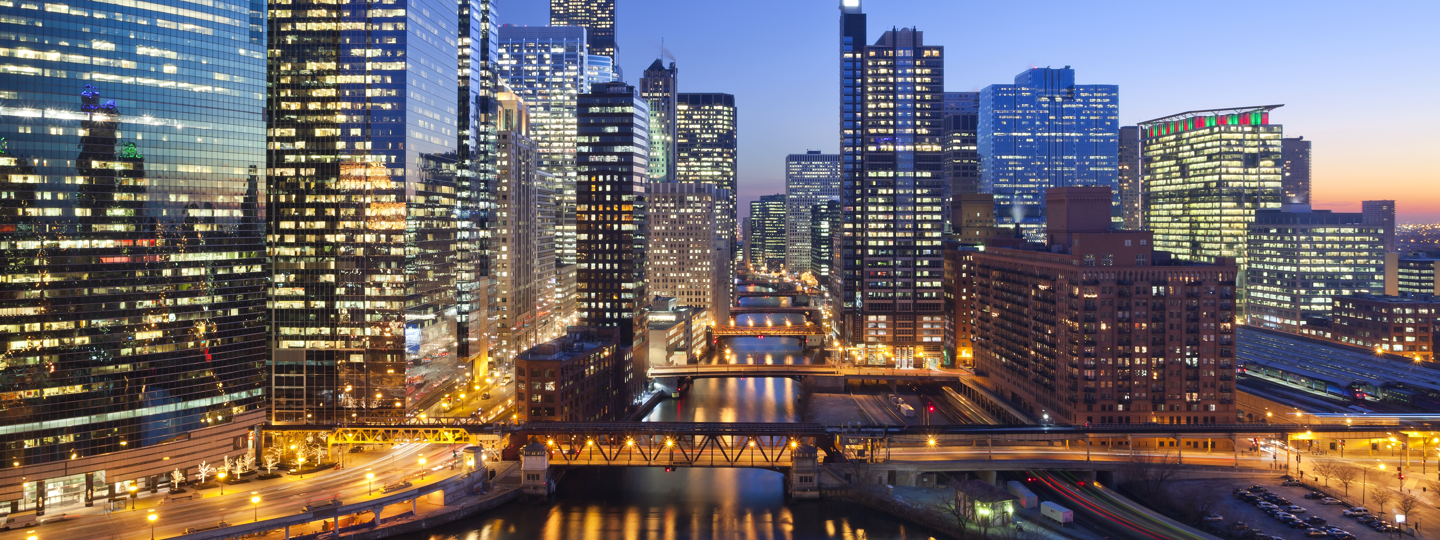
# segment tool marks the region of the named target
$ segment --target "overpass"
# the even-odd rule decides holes
[[[836,376],[840,374],[835,367],[826,365],[800,364],[724,364],[704,365],[693,364],[689,365],[663,366],[651,366],[647,374],[652,378],[669,377],[681,377],[698,379],[709,378],[772,377],[777,378],[797,378],[805,376]]]
[[[824,336],[826,332],[819,326],[808,322],[803,325],[755,325],[737,326],[729,325],[712,327],[712,336],[716,338],[737,337],[790,337],[801,338],[813,336]]]
[[[764,306],[731,306],[729,310],[732,316],[740,314],[801,314],[806,316],[808,321],[814,321],[819,318],[820,308],[811,306],[768,307]]]
[[[797,290],[787,290],[785,291],[762,292],[760,291],[737,291],[734,293],[736,299],[748,297],[793,297],[807,294]]]

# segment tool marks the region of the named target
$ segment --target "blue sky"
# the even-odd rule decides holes
[[[1389,2],[1260,1],[1154,2],[963,2],[951,0],[864,0],[871,42],[891,27],[919,27],[927,43],[946,46],[946,90],[971,92],[989,84],[1011,82],[1017,73],[1032,66],[1073,66],[1079,84],[1119,84],[1122,123],[1129,124],[1188,110],[1281,103],[1271,122],[1284,124],[1286,135],[1314,140],[1314,201],[1317,207],[1358,212],[1361,199],[1396,199],[1401,221],[1440,221],[1440,170],[1431,156],[1440,156],[1440,33],[1440,2],[1401,1]],[[784,155],[812,149],[838,151],[838,0],[731,0],[722,2],[687,0],[617,0],[617,38],[626,80],[632,84],[660,53],[661,39],[677,60],[681,92],[724,92],[736,95],[740,126],[740,192],[743,208],[760,195],[783,192]],[[501,23],[539,25],[548,23],[548,0],[498,0]]]

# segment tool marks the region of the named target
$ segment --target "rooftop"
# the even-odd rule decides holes
[[[598,349],[609,346],[614,344],[613,332],[606,332],[592,327],[570,327],[568,335],[535,346],[523,352],[517,356],[517,360],[532,361],[563,361],[587,355]]]
[[[1189,111],[1138,123],[1143,125],[1168,122],[1190,118],[1198,116],[1209,116],[1235,114],[1241,114],[1255,112],[1268,112],[1283,106],[1283,104],[1277,104],[1273,105],[1267,105],[1201,110]]]
[[[1340,300],[1348,298],[1352,298],[1365,301],[1392,304],[1427,304],[1440,303],[1440,296],[1428,294],[1418,294],[1406,293],[1397,296],[1372,294],[1366,293],[1359,293],[1350,295],[1334,297],[1334,300]]]
[[[1440,392],[1440,370],[1430,368],[1399,355],[1380,353],[1352,346],[1241,325],[1237,330],[1236,346],[1237,362],[1243,365],[1265,366],[1279,371],[1344,387],[1354,383],[1366,384],[1375,387],[1401,383],[1410,386]]]

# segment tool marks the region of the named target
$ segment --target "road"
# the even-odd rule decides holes
[[[1104,488],[1063,473],[1041,473],[1034,473],[1038,481],[1029,483],[1031,488],[1053,496],[1048,498],[1056,501],[1075,513],[1075,519],[1090,528],[1137,540],[1213,540],[1209,536],[1158,518],[1127,500],[1117,497]]]
[[[41,519],[52,519],[67,513],[68,520],[43,524],[40,528],[0,532],[0,540],[21,540],[33,534],[42,540],[91,539],[141,540],[150,538],[151,530],[146,516],[152,511],[158,515],[154,531],[156,538],[168,538],[181,535],[186,528],[212,526],[221,520],[235,524],[251,522],[257,514],[261,520],[297,514],[310,501],[337,498],[349,504],[380,497],[384,485],[417,473],[420,468],[418,460],[423,455],[431,472],[422,480],[410,480],[416,486],[428,485],[460,473],[459,467],[453,471],[448,468],[452,450],[465,446],[411,444],[389,449],[350,454],[351,465],[346,468],[297,477],[287,475],[283,478],[225,486],[224,495],[217,489],[205,489],[201,500],[165,502],[166,491],[142,494],[135,509],[110,513],[103,510],[104,501],[97,501],[95,507],[54,509]],[[373,496],[369,493],[373,485],[364,478],[367,472],[374,473]],[[251,503],[252,492],[262,498],[258,506]]]

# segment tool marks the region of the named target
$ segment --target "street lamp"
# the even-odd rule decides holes
[[[373,495],[373,482],[374,474],[371,472],[367,472],[366,475],[367,481],[369,485],[369,495]]]
[[[154,540],[155,536],[154,532],[155,524],[158,519],[158,514],[157,516],[152,509],[148,515],[147,514],[147,519],[151,525],[152,531],[151,540]]]
[[[132,508],[132,512],[135,508],[136,504],[137,494],[138,488],[133,481],[132,481],[128,488],[130,496],[130,501]]]
[[[425,475],[424,474],[424,468],[426,461],[424,457],[420,457],[418,461],[420,466],[421,480],[424,480]]]
[[[252,492],[252,496],[250,501],[254,510],[254,521],[258,521],[258,504],[261,500],[257,493],[258,492]]]
[[[223,470],[218,473],[218,481],[220,485],[221,489],[221,494],[223,497],[224,491],[224,480],[227,476],[227,472]]]

